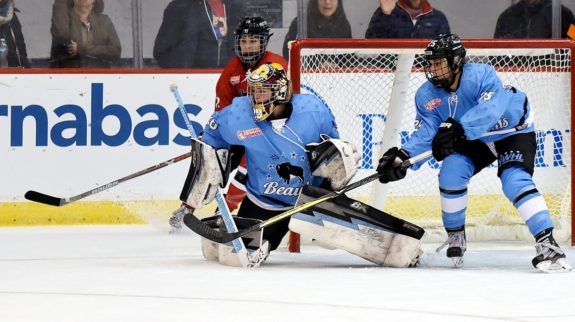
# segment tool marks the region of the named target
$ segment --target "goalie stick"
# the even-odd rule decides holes
[[[31,190],[27,191],[24,197],[28,200],[54,206],[63,206],[76,201],[109,189],[118,185],[124,182],[157,170],[165,167],[188,158],[191,156],[191,151],[173,158],[162,162],[137,172],[113,181],[111,182],[93,189],[77,195],[65,198],[56,197],[35,191]]]
[[[186,214],[183,218],[184,224],[201,236],[212,241],[219,243],[227,243],[233,240],[273,224],[297,213],[320,203],[336,197],[344,193],[366,184],[379,178],[379,174],[376,173],[348,185],[339,191],[335,191],[327,194],[315,200],[308,202],[270,218],[260,223],[237,232],[225,232],[216,230],[207,225],[191,214]],[[406,168],[420,161],[424,160],[432,155],[432,151],[427,151],[402,162],[400,166]]]
[[[261,254],[262,250],[261,248],[255,251],[251,254],[248,252],[242,239],[238,237],[229,240],[228,242],[232,242],[232,245],[238,257],[240,262],[243,267],[259,267],[261,263],[265,260],[266,256]],[[216,192],[215,199],[227,231],[230,233],[237,233],[238,229],[228,208],[220,188]],[[197,140],[197,135],[189,119],[179,92],[177,85],[171,84],[170,88],[178,104],[178,108],[181,113],[185,123],[189,131],[192,140]],[[188,216],[192,217],[203,225],[209,226],[203,223],[191,213],[187,213],[184,217]]]

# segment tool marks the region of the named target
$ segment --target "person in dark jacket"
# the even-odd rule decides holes
[[[163,20],[155,40],[153,51],[153,55],[161,68],[223,68],[234,55],[234,40],[233,29],[244,15],[242,7],[242,0],[174,0],[169,3],[164,12]]]
[[[307,13],[307,38],[352,38],[350,22],[346,18],[342,0],[310,0],[308,4]],[[287,34],[284,41],[283,52],[284,59],[288,59],[289,53],[288,43],[293,40],[299,38],[297,34],[297,17],[291,23]]]
[[[494,38],[552,38],[552,0],[522,0],[517,3],[512,5],[500,14],[495,29]],[[574,18],[572,11],[563,5],[561,7],[561,38],[567,38],[567,32],[570,24]]]
[[[28,60],[26,46],[22,32],[22,28],[16,13],[20,11],[14,6],[14,0],[0,0],[0,38],[5,38],[8,48],[7,59],[8,67],[15,67],[30,68],[30,64]]]
[[[366,38],[433,38],[441,34],[450,34],[450,29],[448,21],[445,15],[439,10],[432,8],[431,4],[426,0],[380,0],[381,6],[377,8],[372,17],[365,35]]]
[[[121,44],[113,23],[109,16],[102,13],[104,6],[104,0],[55,0],[53,6],[51,30],[52,39],[51,56],[51,67],[58,68],[110,68],[114,62],[120,59],[121,53]]]

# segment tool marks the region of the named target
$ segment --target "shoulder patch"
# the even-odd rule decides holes
[[[427,111],[431,111],[438,107],[442,102],[440,98],[436,98],[432,100],[425,104],[425,108]]]
[[[237,75],[236,76],[232,76],[230,79],[230,83],[233,87],[234,86],[240,83],[241,79],[241,76]]]

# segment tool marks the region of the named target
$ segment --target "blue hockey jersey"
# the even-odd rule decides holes
[[[428,82],[424,83],[418,90],[415,96],[416,113],[415,126],[415,132],[402,147],[411,157],[431,149],[431,143],[438,130],[440,123],[451,117],[461,124],[468,140],[478,139],[486,143],[500,140],[506,137],[517,133],[530,132],[534,130],[533,115],[524,93],[510,86],[504,87],[492,66],[484,64],[465,63],[463,67],[459,88],[455,92],[451,93]],[[414,169],[418,168],[422,163],[414,165]]]
[[[230,106],[213,114],[212,118],[206,126],[203,134],[202,141],[215,148],[227,148],[231,145],[237,145],[244,146],[246,155],[248,179],[246,186],[247,194],[251,201],[265,209],[278,210],[289,209],[295,204],[304,184],[319,185],[324,178],[312,176],[309,164],[306,148],[307,144],[321,142],[320,134],[325,134],[333,138],[339,138],[334,118],[330,110],[317,97],[307,94],[295,94],[291,101],[292,113],[283,125],[274,127],[271,121],[266,120],[255,122],[251,103],[247,97],[236,97]]]

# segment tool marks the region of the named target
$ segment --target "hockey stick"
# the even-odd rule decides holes
[[[379,174],[375,173],[365,178],[348,185],[339,191],[335,191],[327,194],[315,200],[306,203],[284,212],[255,225],[237,232],[225,232],[216,230],[207,225],[191,214],[186,214],[183,219],[185,224],[192,230],[203,237],[218,243],[226,243],[260,229],[266,227],[291,216],[301,211],[328,200],[366,184],[379,178]],[[400,166],[406,168],[431,156],[432,151],[427,151],[402,162]]]
[[[254,258],[250,257],[242,239],[238,238],[229,239],[230,240],[242,266],[245,267],[258,267],[265,258],[258,258],[257,256]],[[218,189],[215,196],[216,202],[218,206],[224,223],[228,232],[233,233],[237,233],[238,229],[228,208],[222,193],[220,189]],[[190,133],[191,139],[195,140],[197,139],[197,135],[189,119],[179,92],[177,85],[171,83],[170,88],[178,104],[178,108],[180,111],[187,127]],[[193,217],[197,221],[211,229],[213,229],[203,223],[191,213],[184,215],[184,219],[187,216]],[[193,229],[196,233],[200,234]]]
[[[25,198],[28,200],[54,206],[63,206],[76,201],[109,189],[118,185],[124,182],[157,170],[188,158],[191,156],[191,151],[173,158],[162,162],[145,169],[121,178],[78,195],[65,198],[61,198],[41,193],[36,191],[30,190],[25,193]]]

